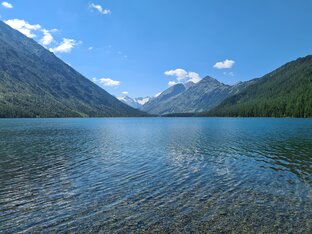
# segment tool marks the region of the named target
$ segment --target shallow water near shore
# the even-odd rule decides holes
[[[289,232],[312,233],[312,119],[234,118],[96,118],[93,119],[0,119],[0,233],[25,232],[120,232],[193,232],[282,233]]]

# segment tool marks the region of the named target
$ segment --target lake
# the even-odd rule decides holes
[[[101,232],[105,233],[144,232],[220,232],[251,233],[255,232],[274,233],[296,232],[305,233],[312,233],[312,119],[236,118],[92,118],[88,119],[0,119],[0,233],[25,232]]]

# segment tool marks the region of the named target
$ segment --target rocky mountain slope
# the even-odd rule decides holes
[[[37,43],[0,21],[0,117],[77,117],[100,116],[144,116],[145,114],[124,104],[108,93],[80,74],[53,54]]]
[[[236,93],[247,84],[243,82],[233,86],[227,85],[224,84],[211,77],[207,76],[199,82],[195,84],[194,83],[190,84],[188,83],[184,85],[180,83],[173,86],[168,89],[156,98],[143,106],[142,110],[152,114],[163,115],[175,113],[188,113],[208,111],[222,102],[226,98]]]

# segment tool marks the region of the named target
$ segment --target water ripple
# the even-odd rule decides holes
[[[312,119],[246,119],[224,118],[131,118],[127,119],[117,118],[115,119],[8,119],[0,121],[0,233],[65,232],[114,232],[118,233],[165,232],[181,232],[252,233],[256,232],[269,233],[312,233]]]

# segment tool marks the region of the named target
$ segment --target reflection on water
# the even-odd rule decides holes
[[[53,231],[92,232],[142,232],[146,231],[163,232],[237,232],[241,233],[260,232],[269,233],[301,232],[312,233],[312,119],[263,119],[207,118],[118,118],[114,119],[0,119],[0,233]]]

